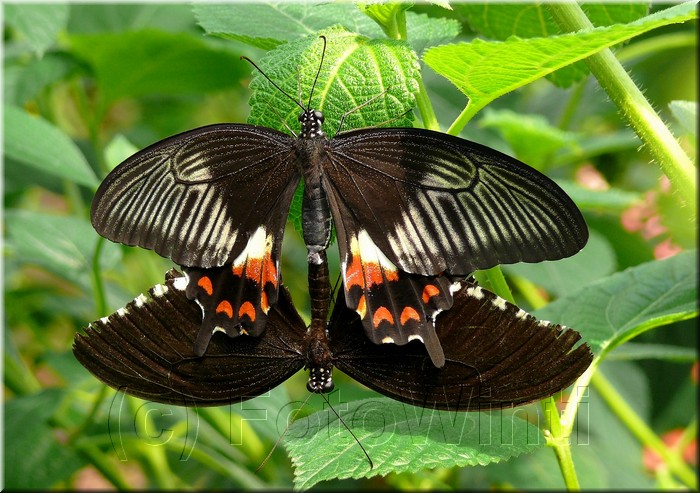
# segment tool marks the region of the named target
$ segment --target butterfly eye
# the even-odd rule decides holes
[[[298,119],[299,122],[302,122],[306,120],[306,112],[301,112],[303,113],[299,114]]]

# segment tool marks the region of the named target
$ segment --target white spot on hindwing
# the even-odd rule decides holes
[[[417,340],[421,342],[421,343],[425,343],[424,342],[423,338],[419,335],[412,335],[408,336],[408,341]]]
[[[522,309],[519,309],[517,313],[515,314],[516,318],[521,319],[525,318],[527,314],[527,312]]]
[[[127,309],[123,307],[117,310],[117,315],[122,316],[122,317],[128,314],[129,313]]]
[[[268,249],[271,249],[272,236],[266,236],[266,231],[264,226],[259,226],[254,233],[249,239],[244,249],[233,262],[233,267],[238,267],[245,264],[249,258],[258,259],[263,259]]]
[[[394,339],[390,337],[386,337],[382,339],[381,342],[385,344],[392,343],[394,343]]]
[[[185,291],[187,286],[189,282],[189,276],[186,275],[182,277],[178,277],[173,280],[172,284],[175,289],[179,291]]]
[[[380,265],[384,271],[396,272],[397,268],[375,244],[366,230],[361,229],[356,237],[351,238],[350,250],[354,258],[358,256],[362,260],[362,264],[373,263]]]
[[[142,293],[134,299],[134,302],[137,307],[142,307],[147,301],[148,303],[148,298],[145,297],[143,293]]]
[[[479,300],[483,298],[484,294],[482,288],[479,286],[474,286],[476,287],[471,287],[467,288],[467,295],[475,298]]]
[[[504,311],[506,308],[506,300],[500,297],[496,296],[492,301],[493,305],[499,309],[499,310]]]
[[[153,295],[156,297],[160,297],[167,293],[168,289],[166,285],[163,285],[159,284],[153,287]]]

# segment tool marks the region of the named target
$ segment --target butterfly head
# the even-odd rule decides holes
[[[312,138],[324,135],[322,128],[322,125],[324,121],[324,116],[322,112],[314,109],[303,110],[298,119],[301,124],[301,138]]]

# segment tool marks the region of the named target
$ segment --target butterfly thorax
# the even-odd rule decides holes
[[[306,110],[298,117],[302,127],[301,135],[296,142],[296,151],[299,170],[304,180],[304,192],[302,206],[302,226],[304,241],[307,246],[309,263],[316,264],[322,262],[319,253],[327,249],[330,243],[332,222],[331,221],[331,212],[323,182],[323,163],[328,160],[327,149],[328,140],[321,128],[324,118],[322,112],[315,110]]]

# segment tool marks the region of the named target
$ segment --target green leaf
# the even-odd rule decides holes
[[[405,33],[401,33],[405,26],[405,11],[409,9],[412,5],[411,3],[390,2],[383,3],[367,3],[361,2],[357,4],[361,11],[376,22],[390,39],[403,39]]]
[[[46,490],[69,478],[74,472],[85,465],[85,460],[78,455],[75,450],[58,441],[48,423],[49,419],[66,393],[59,389],[48,389],[39,393],[15,398],[5,402],[4,406],[5,428],[5,468],[4,487],[15,490],[24,489],[35,489]]]
[[[118,134],[109,142],[105,148],[105,159],[109,170],[113,169],[126,159],[138,151],[139,149],[128,140],[124,135]]]
[[[4,22],[14,27],[24,35],[38,57],[42,56],[46,50],[53,45],[59,32],[65,28],[68,19],[69,9],[67,4],[53,3],[49,4],[4,4]]]
[[[667,259],[649,262],[626,270],[587,285],[578,292],[569,294],[532,313],[537,317],[574,327],[590,345],[594,353],[600,357],[624,342],[648,330],[682,320],[693,318],[698,315],[697,296],[697,251],[687,251]]]
[[[201,33],[196,27],[190,6],[185,3],[180,4],[155,2],[134,4],[117,2],[111,3],[101,2],[97,4],[89,4],[71,3],[70,19],[68,25],[69,32],[82,34],[111,32],[134,31],[145,29],[155,29],[177,33],[185,31],[194,33]]]
[[[359,32],[375,37],[383,36],[380,28],[350,3],[328,3],[324,4],[283,2],[279,3],[257,3],[229,5],[196,3],[193,8],[198,23],[208,34],[242,42],[267,50],[311,34],[334,25],[341,24],[350,31]]]
[[[98,82],[104,104],[108,104],[121,98],[143,96],[152,94],[163,95],[181,95],[194,94],[230,88],[237,78],[237,72],[244,69],[238,57],[225,50],[213,48],[196,36],[183,33],[174,34],[152,30],[70,36],[69,41],[74,53],[91,65]]]
[[[512,36],[523,38],[546,37],[561,34],[560,28],[552,18],[545,4],[526,4],[522,3],[502,4],[486,4],[464,3],[456,6],[456,10],[466,16],[471,29],[493,39],[504,40]],[[602,26],[632,22],[647,14],[648,6],[644,3],[630,3],[619,5],[606,3],[604,4],[583,4],[582,8],[593,25]],[[587,76],[589,72],[585,64],[581,61],[548,75],[548,78],[558,86],[567,87]]]
[[[295,488],[305,491],[321,481],[349,478],[361,478],[433,468],[465,467],[499,462],[521,454],[531,452],[544,445],[544,437],[538,428],[521,417],[522,408],[513,415],[505,411],[486,413],[453,413],[428,410],[407,405],[388,399],[368,399],[350,402],[342,414],[345,422],[352,430],[367,451],[374,464],[372,470],[360,447],[332,413],[326,410],[298,420],[290,427],[284,441],[295,467]]]
[[[77,146],[60,130],[41,118],[32,116],[18,107],[9,105],[4,108],[4,138],[5,146],[4,153],[6,157],[34,170],[26,170],[30,173],[36,171],[48,173],[84,185],[93,187],[97,185],[97,178]]]
[[[571,181],[563,180],[557,180],[557,184],[567,193],[581,209],[587,210],[599,213],[618,214],[643,199],[641,193],[612,188],[605,190],[591,190],[583,187]]]
[[[89,221],[78,217],[50,215],[23,210],[7,210],[5,214],[7,233],[17,256],[25,263],[36,263],[85,288],[90,288],[89,277],[92,266],[92,259],[99,236],[95,233]],[[104,269],[116,266],[121,258],[121,249],[117,244],[106,242],[102,247],[101,264]]]
[[[449,80],[470,99],[468,109],[462,119],[462,124],[496,98],[545,76],[561,68],[583,59],[605,48],[615,45],[656,28],[697,18],[696,5],[691,2],[669,8],[631,23],[597,28],[591,31],[568,34],[546,38],[521,39],[513,38],[503,42],[486,42],[477,39],[472,42],[434,47],[426,51],[423,59],[428,66]]]
[[[685,347],[662,344],[642,343],[628,342],[617,347],[607,355],[606,361],[630,361],[648,359],[666,360],[678,363],[691,363],[698,360],[698,356],[697,349]]]
[[[697,136],[697,109],[698,103],[689,101],[670,101],[669,106],[674,118],[678,121],[684,133],[691,136]]]
[[[36,96],[42,89],[58,81],[63,79],[76,68],[76,63],[72,58],[61,53],[50,53],[40,59],[31,61],[26,67],[21,67],[17,79],[11,92],[6,90],[6,101],[16,105],[20,106]]]
[[[425,14],[417,14],[413,12],[406,12],[406,19],[408,35],[407,40],[416,53],[421,53],[426,49],[430,47],[440,45],[449,42],[459,35],[461,31],[461,25],[454,19],[449,19],[441,17],[430,17]]]
[[[344,120],[343,130],[373,126],[391,120],[391,126],[412,126],[412,115],[405,115],[415,104],[415,94],[418,89],[419,66],[415,55],[406,42],[387,40],[372,40],[336,27],[319,33],[326,36],[327,43],[324,61],[313,95],[311,107],[324,111],[326,133],[333,135],[337,130],[341,116],[353,110]],[[260,68],[294,100],[290,99],[273,86],[259,73],[255,73],[251,86],[252,91],[249,123],[267,126],[289,132],[281,117],[293,131],[298,131],[300,108],[295,102],[300,88],[303,105],[308,104],[309,95],[321,61],[322,41],[315,35],[279,47],[269,53],[259,61]],[[373,98],[377,100],[360,108],[359,107]]]
[[[554,296],[559,297],[576,292],[587,285],[611,274],[615,271],[616,260],[614,251],[605,237],[592,230],[587,244],[580,252],[571,257],[552,262],[547,261],[533,264],[523,263],[501,266],[506,274],[521,276],[542,287]]]
[[[518,113],[508,110],[492,110],[488,109],[479,121],[480,126],[488,128],[498,128],[518,158],[538,170],[547,170],[547,164],[552,162],[551,156],[563,148],[574,148],[576,143],[576,135],[571,132],[567,132],[551,125],[543,115],[531,115]]]

